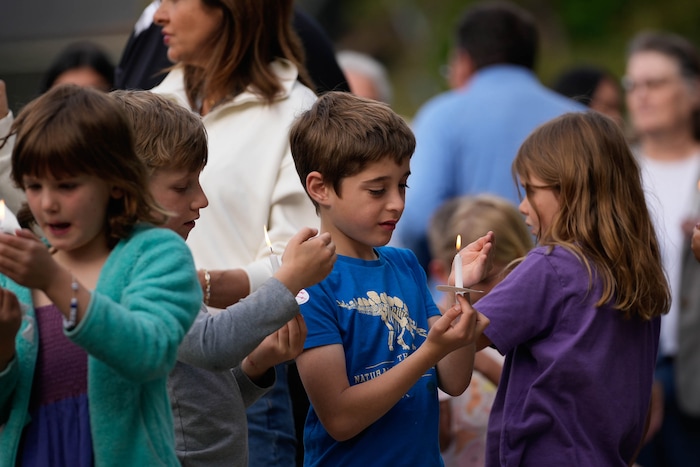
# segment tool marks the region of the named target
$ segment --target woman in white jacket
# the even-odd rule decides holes
[[[316,98],[305,70],[301,45],[291,26],[293,0],[162,0],[153,20],[161,26],[169,59],[177,65],[153,91],[168,96],[202,116],[209,139],[209,162],[199,178],[210,203],[188,240],[194,256],[209,305],[221,308],[236,302],[258,288],[273,273],[270,252],[282,253],[287,241],[302,227],[319,225],[314,209],[297,177],[288,143],[288,128],[297,115],[312,105]],[[294,465],[296,442],[286,375],[279,372],[276,387],[248,410],[250,465]],[[265,241],[265,227],[268,231],[271,246]]]

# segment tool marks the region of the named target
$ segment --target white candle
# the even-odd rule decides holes
[[[463,288],[462,264],[462,260],[459,251],[461,248],[461,235],[457,235],[456,245],[457,253],[454,258],[453,263],[453,268],[455,280],[455,287]]]
[[[271,253],[270,260],[272,267],[273,275],[280,267],[280,263],[279,256]]]
[[[272,246],[267,229],[265,224],[264,229],[265,240],[270,250],[270,261],[272,268],[273,275],[280,267],[280,260],[278,255],[275,255]]]
[[[16,230],[22,229],[21,228],[15,216],[9,208],[7,208],[3,200],[0,199],[0,230],[5,233],[11,234],[15,234]]]

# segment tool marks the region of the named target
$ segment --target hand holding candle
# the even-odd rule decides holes
[[[274,254],[272,246],[268,233],[266,225],[264,225],[264,230],[265,240],[270,250],[271,256],[270,254],[270,259],[273,275],[280,267],[280,263],[279,256]]]
[[[16,230],[22,229],[21,228],[15,216],[5,204],[4,200],[0,200],[0,230],[5,233],[11,234],[15,234]]]
[[[452,265],[454,280],[455,284],[453,286],[447,285],[438,285],[437,290],[442,291],[459,293],[470,292],[478,292],[483,293],[483,291],[475,290],[470,288],[464,287],[465,269],[466,267],[466,280],[469,285],[475,284],[481,281],[486,275],[491,268],[493,252],[492,248],[494,239],[493,232],[489,232],[468,245],[464,249],[460,255],[461,245],[461,236],[458,234],[456,245],[458,252],[455,256]]]

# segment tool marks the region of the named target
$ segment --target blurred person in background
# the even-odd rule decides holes
[[[115,71],[115,88],[120,89],[150,89],[158,85],[163,80],[172,64],[167,55],[167,49],[162,39],[161,26],[153,22],[153,16],[162,0],[154,0],[144,10],[134,26]],[[292,20],[294,29],[301,40],[305,53],[305,65],[318,93],[334,90],[349,91],[347,82],[335,58],[335,52],[332,42],[318,22],[299,7],[295,6]]]
[[[517,206],[519,199],[510,168],[519,146],[535,127],[565,112],[585,110],[584,106],[564,97],[542,85],[533,71],[539,42],[537,27],[531,14],[513,3],[502,1],[489,1],[469,5],[456,29],[456,47],[450,63],[450,82],[455,88],[428,101],[418,112],[412,123],[418,145],[411,163],[412,175],[406,195],[406,208],[396,232],[398,245],[412,249],[427,270],[429,255],[427,243],[427,230],[430,217],[442,202],[455,196],[488,193],[504,197]]]
[[[108,92],[113,89],[115,68],[108,54],[94,43],[84,41],[70,44],[55,58],[43,76],[40,86],[40,93],[44,93],[53,86],[68,83],[97,89],[104,92]]]
[[[341,50],[336,56],[338,62],[348,82],[351,92],[356,95],[383,102],[391,105],[393,98],[393,89],[388,77],[387,71],[384,65],[370,55],[350,50]]]
[[[648,435],[651,439],[641,452],[638,463],[644,467],[697,465],[700,455],[700,287],[700,267],[690,249],[692,228],[700,217],[700,201],[698,189],[700,174],[700,57],[696,48],[685,38],[667,32],[643,32],[634,37],[628,46],[626,72],[623,82],[630,121],[633,133],[632,149],[640,164],[647,199],[660,242],[664,267],[672,292],[672,302],[669,314],[662,318],[660,344],[651,421]]]
[[[563,95],[573,99],[592,109],[602,113],[608,116],[622,125],[624,122],[622,112],[623,93],[619,82],[614,75],[601,67],[586,65],[572,67],[565,70],[557,77],[552,86],[553,90]]]

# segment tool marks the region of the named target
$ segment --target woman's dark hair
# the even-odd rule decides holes
[[[89,42],[76,42],[65,48],[53,61],[44,75],[41,82],[39,91],[43,94],[50,89],[58,77],[63,73],[69,70],[86,67],[93,69],[102,76],[109,85],[108,91],[113,89],[114,85],[114,66],[109,57],[100,47],[93,43]]]
[[[587,106],[590,106],[591,101],[598,86],[603,79],[611,75],[605,70],[597,67],[584,65],[568,69],[560,75],[558,77],[552,86],[552,89],[560,94],[578,101]]]

